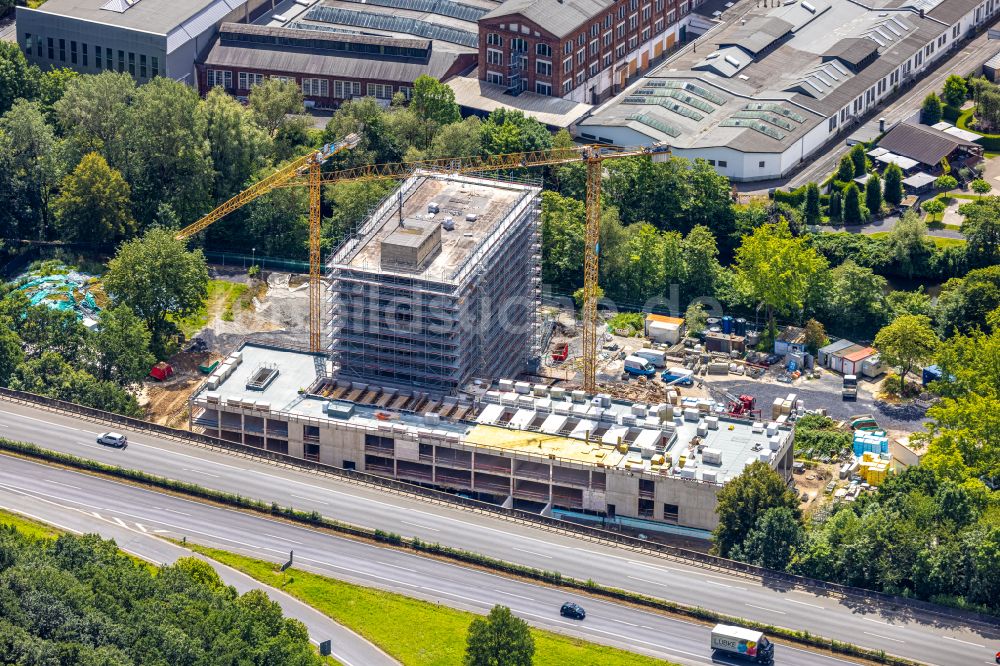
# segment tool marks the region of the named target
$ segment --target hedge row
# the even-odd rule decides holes
[[[984,134],[967,126],[973,115],[974,108],[970,108],[960,114],[955,122],[956,126],[960,128],[981,135],[974,141],[983,146],[984,150],[992,152],[1000,152],[1000,135],[996,134]]]
[[[718,622],[748,626],[795,643],[894,666],[921,666],[917,662],[809,633],[746,620],[699,607],[690,606],[629,591],[564,576],[558,572],[542,570],[435,543],[429,543],[416,538],[407,538],[391,532],[361,527],[326,518],[316,511],[308,512],[248,498],[235,494],[214,490],[190,483],[173,480],[136,470],[128,469],[41,448],[33,444],[0,439],[0,449],[21,455],[118,478],[238,508],[276,516],[307,525],[320,527],[348,535],[440,557],[548,584],[584,591],[607,598],[661,610],[709,622]]]

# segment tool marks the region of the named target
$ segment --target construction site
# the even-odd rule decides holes
[[[189,398],[191,429],[248,446],[439,488],[503,505],[670,538],[706,538],[717,523],[715,508],[718,491],[752,462],[765,461],[791,483],[794,419],[804,411],[801,401],[788,400],[764,419],[750,396],[704,396],[690,375],[655,377],[666,358],[665,343],[630,341],[627,349],[610,350],[612,337],[597,323],[596,298],[585,298],[583,317],[562,328],[580,338],[556,361],[559,326],[541,325],[539,186],[520,182],[508,167],[584,160],[588,167],[588,211],[598,211],[589,193],[599,191],[601,160],[615,156],[584,148],[434,164],[374,166],[323,174],[314,166],[341,148],[334,144],[271,180],[282,184],[304,175],[310,185],[333,180],[394,176],[399,184],[345,239],[322,266],[313,263],[310,306],[311,350],[244,341],[219,364]],[[596,295],[597,243],[585,246],[586,294]],[[246,194],[180,234],[184,238],[252,198]],[[588,213],[588,240],[597,234]],[[643,377],[624,381],[638,367]],[[483,175],[508,168],[498,179]],[[679,344],[683,326],[672,325]]]

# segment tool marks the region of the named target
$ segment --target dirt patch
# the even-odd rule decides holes
[[[139,395],[140,404],[147,406],[150,420],[160,424],[183,428],[188,428],[188,398],[207,376],[198,369],[200,365],[207,366],[231,353],[244,340],[259,340],[281,345],[308,346],[309,317],[308,277],[291,275],[287,273],[268,273],[259,280],[247,282],[247,289],[228,306],[224,299],[213,299],[206,307],[206,324],[191,335],[184,349],[167,360],[174,369],[174,376],[165,382],[147,381]]]
[[[800,497],[805,493],[808,497],[807,501],[800,502],[800,506],[803,512],[808,514],[826,502],[831,495],[826,495],[824,491],[829,482],[837,478],[837,466],[833,464],[826,464],[818,463],[814,469],[807,469],[802,473],[793,475],[795,489]]]

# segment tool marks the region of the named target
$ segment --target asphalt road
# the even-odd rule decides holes
[[[97,532],[131,552],[163,561],[186,552],[151,535],[163,534],[279,562],[286,560],[290,549],[294,550],[295,566],[363,585],[382,588],[484,614],[495,604],[505,604],[532,625],[688,665],[731,662],[724,658],[713,660],[709,647],[709,627],[595,599],[336,536],[260,516],[220,508],[76,472],[14,458],[0,460],[0,506],[78,531]],[[776,649],[776,663],[799,666],[829,666],[846,663],[840,659],[779,645]],[[583,622],[560,618],[557,608],[566,600],[578,601],[589,613]],[[381,662],[354,661],[357,666]]]
[[[791,627],[944,666],[986,663],[1000,641],[1000,626],[967,626],[944,616],[884,607],[854,599],[844,600],[802,590],[788,590],[771,582],[707,570],[681,561],[633,553],[455,508],[438,505],[295,470],[281,468],[139,433],[129,433],[130,446],[123,452],[94,444],[102,426],[23,405],[0,401],[0,436],[31,442],[57,450],[146,471],[305,510],[315,510],[333,518],[471,550],[491,556],[684,603],[708,607],[724,613]]]

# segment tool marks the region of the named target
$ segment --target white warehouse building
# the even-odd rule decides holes
[[[974,29],[992,19],[1000,7],[1000,0],[865,0],[856,3],[837,0],[787,0],[775,7],[751,7],[743,14],[734,14],[679,54],[577,123],[572,130],[580,139],[626,146],[666,143],[674,156],[706,159],[720,173],[738,182],[781,178],[835,136],[850,129],[896,90],[909,87],[936,61],[955,49]]]

